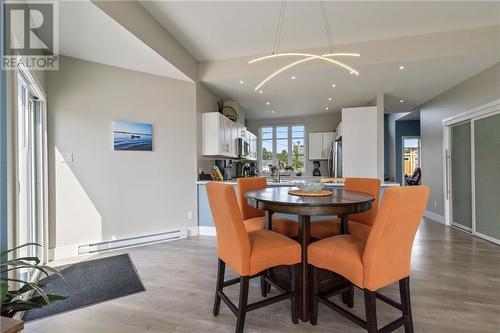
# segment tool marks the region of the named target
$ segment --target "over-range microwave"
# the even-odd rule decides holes
[[[250,145],[248,141],[246,139],[242,138],[238,138],[238,154],[240,158],[245,158],[249,157],[250,153]]]

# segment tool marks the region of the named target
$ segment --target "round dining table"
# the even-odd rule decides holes
[[[361,213],[370,209],[374,200],[374,196],[366,193],[344,190],[343,188],[325,188],[333,193],[327,196],[318,197],[300,196],[289,194],[290,190],[296,190],[296,187],[281,186],[277,187],[268,187],[264,189],[249,191],[245,193],[248,203],[253,207],[264,210],[266,214],[266,227],[272,230],[272,214],[277,213],[291,214],[298,216],[298,240],[301,244],[302,250],[302,260],[300,276],[300,297],[298,302],[299,306],[299,318],[303,321],[309,321],[310,295],[310,285],[309,272],[307,260],[307,248],[311,241],[311,216],[326,216],[335,215],[339,217],[341,222],[341,233],[345,234],[349,233],[348,218],[349,214]]]

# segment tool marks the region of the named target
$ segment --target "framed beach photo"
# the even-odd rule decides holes
[[[152,124],[137,123],[122,121],[113,121],[113,143],[115,151],[153,151],[152,138]]]

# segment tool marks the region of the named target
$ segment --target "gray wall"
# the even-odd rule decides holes
[[[76,245],[105,240],[156,233],[176,227],[187,227],[196,226],[196,122],[195,83],[175,80],[61,56],[60,70],[49,73],[47,79],[48,105],[50,213],[50,246],[63,254],[72,254]],[[113,151],[112,138],[112,120],[123,120],[153,124],[153,152]],[[62,164],[60,153],[74,153],[74,163]],[[189,211],[193,212],[193,220],[188,220]]]
[[[260,128],[267,125],[277,125],[284,124],[282,125],[301,124],[305,126],[306,164],[306,174],[312,174],[313,168],[312,161],[308,161],[308,154],[307,150],[308,146],[308,137],[310,132],[330,132],[335,130],[341,120],[341,112],[324,115],[316,115],[299,117],[287,118],[261,119],[260,120],[248,119],[247,120],[248,129],[257,136]],[[322,174],[326,175],[327,171],[326,161],[321,161],[321,170]],[[260,142],[259,144],[259,157],[260,155]]]
[[[474,76],[454,87],[444,92],[431,100],[420,107],[421,127],[422,161],[423,183],[429,186],[431,190],[429,202],[427,210],[431,212],[443,216],[444,214],[443,155],[443,135],[442,120],[450,116],[464,112],[478,106],[482,105],[500,98],[500,63],[497,64]]]
[[[202,113],[211,112],[216,112],[218,107],[217,108],[217,103],[220,99],[201,83],[196,83],[196,102],[197,118],[196,122],[197,128],[197,166],[198,174],[200,170],[206,172],[204,173],[209,173],[212,166],[213,166],[214,162],[214,158],[205,157],[201,155],[202,149],[202,132],[201,117]]]

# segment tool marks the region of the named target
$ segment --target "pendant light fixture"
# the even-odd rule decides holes
[[[250,60],[247,64],[252,64],[257,62],[280,57],[299,57],[302,58],[280,68],[268,76],[255,87],[255,91],[259,90],[264,85],[274,77],[290,68],[309,61],[316,60],[321,60],[344,68],[352,74],[359,75],[359,72],[350,66],[336,59],[339,57],[359,57],[360,53],[334,53],[333,50],[334,43],[333,42],[332,31],[329,24],[325,5],[323,0],[320,0],[322,14],[330,52],[328,53],[319,55],[307,53],[279,53],[278,50],[285,16],[287,1],[283,0],[281,6],[274,46],[272,54],[254,59]]]

